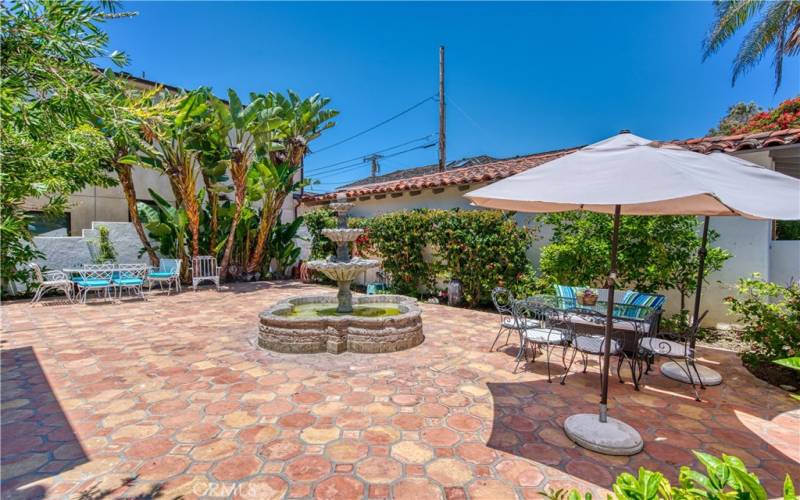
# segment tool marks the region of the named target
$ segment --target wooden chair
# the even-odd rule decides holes
[[[220,269],[218,267],[216,258],[212,256],[200,256],[192,258],[192,286],[195,292],[197,287],[197,285],[205,281],[213,282],[216,286],[217,290],[219,290]]]

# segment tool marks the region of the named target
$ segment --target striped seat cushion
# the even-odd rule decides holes
[[[113,280],[115,284],[132,286],[137,285],[143,284],[143,280],[138,278],[116,278]]]
[[[75,282],[84,287],[102,287],[111,285],[110,281],[101,279],[81,279]]]
[[[645,293],[633,291],[626,291],[621,304],[638,306],[643,309],[638,309],[632,312],[631,316],[646,317],[649,311],[644,308],[650,308],[660,310],[665,302],[666,298],[662,295]]]
[[[174,273],[169,271],[165,272],[166,271],[158,271],[154,272],[150,272],[147,276],[154,278],[168,278],[174,276]]]

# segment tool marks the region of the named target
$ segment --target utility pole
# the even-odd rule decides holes
[[[439,163],[438,172],[444,172],[446,167],[446,123],[445,100],[445,50],[444,46],[440,46],[439,49]]]
[[[380,169],[378,162],[379,159],[383,158],[383,156],[378,154],[373,154],[364,158],[365,161],[371,161],[371,179],[374,183],[377,174]]]

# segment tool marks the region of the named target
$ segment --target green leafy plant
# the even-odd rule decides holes
[[[110,239],[109,230],[107,226],[98,226],[98,237],[94,244],[96,247],[96,252],[94,255],[94,263],[107,263],[116,261],[117,256],[117,252]]]
[[[698,262],[697,252],[701,244],[698,219],[694,217],[670,216],[653,217],[623,216],[620,229],[618,274],[621,286],[645,292],[656,292],[660,290],[677,290],[680,295],[680,311],[686,311],[686,299],[692,294],[696,285]],[[552,227],[553,235],[550,243],[542,248],[540,270],[544,278],[552,283],[597,286],[604,285],[610,262],[611,216],[587,212],[565,212],[539,215],[538,222]],[[731,254],[713,245],[719,234],[709,230],[704,278],[722,267]]]
[[[304,214],[303,218],[311,240],[310,259],[323,259],[330,255],[334,255],[336,250],[334,242],[326,238],[322,234],[322,229],[335,228],[337,223],[335,214],[329,208],[319,208]]]
[[[609,500],[766,500],[767,494],[756,475],[748,471],[743,462],[736,457],[723,454],[721,458],[697,451],[692,451],[705,470],[701,472],[684,465],[680,469],[678,485],[672,485],[661,473],[640,467],[637,477],[625,472],[617,476],[612,488],[613,494],[608,496]],[[578,490],[550,490],[541,493],[552,500],[591,500],[591,495],[587,492],[583,497]],[[791,477],[787,474],[784,481],[783,492],[783,500],[796,500],[795,490]]]
[[[186,252],[185,246],[188,221],[185,210],[176,208],[157,193],[151,189],[149,193],[155,203],[153,207],[140,201],[137,206],[140,215],[149,234],[150,239],[156,242],[155,248],[163,257],[184,259]]]
[[[291,222],[286,224],[278,223],[273,226],[267,248],[267,254],[269,257],[266,262],[268,264],[270,259],[275,259],[277,266],[276,273],[278,277],[285,277],[285,269],[297,262],[302,250],[294,242],[298,231],[303,222],[303,218],[299,217]]]
[[[518,225],[513,217],[499,211],[487,210],[465,211],[432,211],[433,229],[430,233],[430,242],[436,246],[435,254],[439,260],[440,267],[448,278],[457,278],[461,280],[466,301],[472,308],[487,299],[492,289],[501,286],[514,289],[522,276],[528,272],[530,266],[526,253],[532,241],[532,233],[528,228]]]
[[[800,354],[800,284],[793,282],[785,286],[762,280],[757,273],[750,278],[740,279],[738,286],[739,297],[727,297],[726,301],[731,311],[743,326],[742,339],[751,343],[752,349],[742,353],[742,358],[747,362],[766,362]]]
[[[126,64],[124,53],[107,50],[108,36],[100,27],[110,19],[129,15],[121,12],[113,13],[118,4],[111,2],[90,3],[74,1],[21,0],[3,3],[0,9],[0,53],[4,54],[0,72],[0,185],[0,209],[2,220],[1,268],[4,287],[12,281],[27,281],[29,273],[21,266],[38,254],[28,231],[22,203],[26,198],[37,198],[45,202],[44,210],[56,214],[65,210],[69,195],[90,186],[110,187],[116,183],[107,168],[107,160],[112,154],[103,134],[94,127],[94,118],[103,109],[114,105],[106,84],[107,74],[98,72],[94,61],[106,59],[119,66]]]

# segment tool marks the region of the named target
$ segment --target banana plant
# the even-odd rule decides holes
[[[274,225],[268,243],[267,255],[271,258],[275,259],[277,265],[276,274],[280,277],[285,277],[285,269],[297,262],[301,252],[301,248],[294,243],[298,231],[303,222],[303,217],[298,217],[294,221],[284,224],[279,222]],[[268,266],[271,259],[267,259],[265,266]]]
[[[156,250],[164,257],[185,260],[185,239],[188,223],[188,217],[184,209],[175,207],[153,190],[149,189],[149,193],[154,202],[154,207],[143,202],[138,202],[137,206],[139,215],[144,222],[144,227],[148,232],[151,240],[157,242]]]
[[[258,236],[247,266],[247,272],[254,272],[261,265],[264,255],[266,244],[272,228],[279,219],[281,209],[287,197],[293,192],[301,189],[309,184],[303,177],[301,171],[304,158],[309,150],[309,143],[320,136],[323,131],[335,125],[332,119],[339,114],[337,110],[324,109],[330,102],[330,98],[323,98],[318,94],[304,99],[289,89],[286,96],[273,92],[263,95],[252,95],[270,115],[277,118],[272,129],[259,135],[256,143],[259,160],[250,173],[248,186],[260,193],[262,206]]]
[[[200,219],[200,203],[196,194],[197,176],[197,151],[190,146],[191,139],[196,130],[203,127],[203,118],[209,112],[208,105],[211,95],[208,89],[202,88],[184,95],[160,121],[148,121],[143,124],[144,132],[149,144],[140,158],[142,163],[165,174],[169,180],[178,205],[184,209],[191,238],[191,253],[193,257],[199,255]]]
[[[219,142],[220,147],[226,147],[229,151],[229,159],[221,161],[229,171],[234,190],[234,210],[227,236],[220,271],[221,276],[226,277],[233,254],[237,227],[242,216],[247,195],[247,174],[253,161],[257,142],[264,144],[264,136],[270,137],[272,131],[277,124],[275,112],[263,106],[262,100],[256,96],[247,106],[243,105],[238,95],[233,89],[228,89],[228,104],[218,99],[210,100],[213,113],[211,124],[213,135]]]

